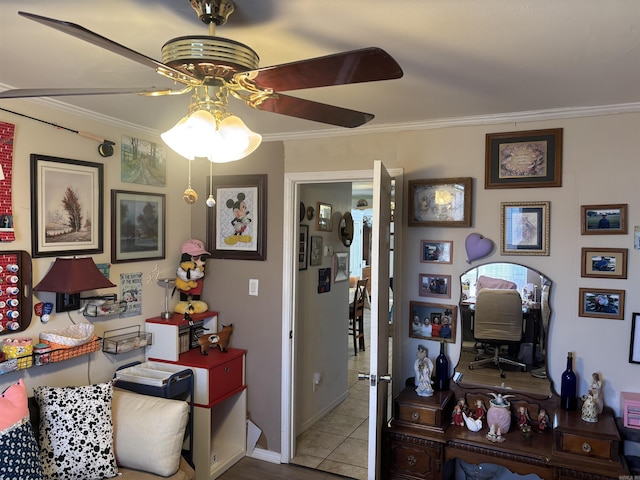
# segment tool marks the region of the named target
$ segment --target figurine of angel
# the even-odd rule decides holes
[[[433,370],[433,364],[427,355],[428,349],[423,345],[419,345],[414,365],[416,393],[420,396],[432,396],[434,392],[432,386],[433,382],[431,379],[431,374]]]
[[[481,399],[477,399],[476,402],[476,406],[474,411],[472,415],[474,419],[479,420],[477,419],[482,419],[484,418],[486,414],[486,410],[483,402]]]
[[[464,424],[464,415],[462,409],[459,404],[456,404],[453,411],[451,424],[458,426],[463,426]]]
[[[525,427],[529,427],[530,423],[530,420],[527,408],[524,406],[520,406],[518,409],[518,427],[522,429]]]
[[[538,423],[538,427],[537,427],[540,432],[544,432],[548,427],[550,420],[548,415],[545,409],[540,409],[537,418]]]

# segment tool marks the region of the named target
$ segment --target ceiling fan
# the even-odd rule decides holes
[[[211,105],[226,112],[229,94],[256,109],[348,128],[358,127],[373,119],[373,114],[353,110],[286,95],[280,93],[295,90],[402,78],[403,71],[397,62],[385,51],[376,46],[267,67],[259,68],[259,57],[253,49],[237,41],[215,36],[215,27],[224,24],[234,9],[233,0],[189,0],[201,21],[209,26],[209,35],[184,36],[169,40],[162,48],[162,62],[155,60],[76,24],[21,11],[20,15],[115,53],[153,69],[158,73],[181,85],[181,89],[133,88],[66,88],[16,89],[0,92],[0,98],[18,98],[135,93],[147,96],[159,96],[192,93],[191,111]]]

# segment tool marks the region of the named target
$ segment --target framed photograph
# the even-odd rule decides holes
[[[550,201],[540,201],[538,202],[501,202],[501,255],[549,255],[549,249]]]
[[[451,298],[451,275],[421,274],[419,274],[419,296],[428,297]]]
[[[111,190],[111,263],[118,263],[147,260],[165,259],[165,220],[166,216],[165,203],[165,195],[161,194],[116,190]]]
[[[597,289],[579,288],[579,316],[586,317],[594,317],[620,320],[624,320],[624,308],[625,290]]]
[[[444,241],[422,240],[421,241],[420,259],[421,263],[431,263],[452,264],[452,257],[453,241]]]
[[[583,247],[581,256],[582,260],[581,271],[581,277],[608,278],[627,279],[627,259],[628,249],[624,248],[593,248]]]
[[[418,302],[410,301],[410,308],[409,337],[431,340],[441,340],[448,343],[455,343],[456,339],[457,305],[450,305]]]
[[[207,208],[207,250],[213,254],[211,258],[266,261],[267,191],[267,174],[258,175],[226,175],[214,176],[212,180],[213,195],[217,204],[212,208]]]
[[[436,226],[467,227],[471,226],[472,177],[462,177],[460,178],[452,178],[425,180],[409,180],[408,199],[409,210],[408,221],[408,226]]]
[[[627,204],[613,204],[609,205],[581,205],[581,235],[600,235],[623,234],[627,234]]]
[[[632,320],[631,337],[630,344],[629,363],[640,363],[640,333],[636,334],[636,325],[638,324],[637,320],[640,315],[640,313],[633,313]]]
[[[308,262],[308,236],[309,229],[308,225],[302,225],[301,223],[299,233],[299,265],[298,270],[306,270]]]
[[[349,253],[346,252],[334,253],[333,260],[334,282],[344,281],[349,279]]]
[[[31,189],[32,257],[45,257],[98,254],[103,253],[104,177],[103,164],[32,154],[30,158],[31,162]]]
[[[549,187],[560,187],[562,183],[562,154],[563,128],[486,134],[485,157],[485,189],[504,188]]]
[[[311,236],[310,243],[310,262],[309,262],[311,266],[318,266],[322,264],[323,247],[322,236]]]
[[[317,202],[317,211],[316,230],[319,231],[332,232],[332,217],[333,209],[332,205],[327,203]]]

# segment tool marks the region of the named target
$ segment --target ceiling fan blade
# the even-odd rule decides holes
[[[129,94],[133,93],[146,96],[157,96],[170,94],[174,90],[168,89],[124,87],[122,88],[52,88],[30,89],[13,89],[0,92],[0,99],[13,98],[44,97],[71,96],[106,95],[117,94]]]
[[[170,77],[183,83],[198,83],[197,79],[131,49],[118,43],[89,30],[77,24],[25,12],[19,10],[18,14],[31,20],[38,22],[72,36],[93,44],[141,64],[166,73]]]
[[[294,97],[280,94],[274,97],[268,98],[254,108],[261,110],[314,121],[337,126],[351,128],[360,126],[368,122],[374,118],[373,114],[366,113]]]
[[[378,47],[370,47],[351,51],[263,68],[247,72],[236,74],[235,78],[243,76],[258,87],[265,89],[271,89],[277,92],[320,87],[367,82],[395,79],[403,76],[402,68],[388,53]]]

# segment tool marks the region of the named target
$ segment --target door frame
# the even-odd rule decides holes
[[[373,169],[366,170],[311,172],[297,172],[285,173],[284,180],[283,270],[282,311],[282,372],[281,395],[281,463],[288,463],[293,458],[296,435],[294,421],[294,369],[296,322],[295,314],[297,306],[297,286],[298,262],[296,228],[299,223],[299,185],[307,184],[373,181]],[[394,233],[395,245],[402,245],[403,197],[403,168],[388,168],[389,173],[395,181],[395,188]],[[397,328],[402,312],[399,300],[403,279],[394,277],[393,340],[393,355],[401,358],[402,342],[399,341]],[[399,272],[401,263],[401,249],[394,249],[394,272]],[[393,376],[399,378],[399,362],[392,362]],[[394,396],[398,387],[394,381]]]

